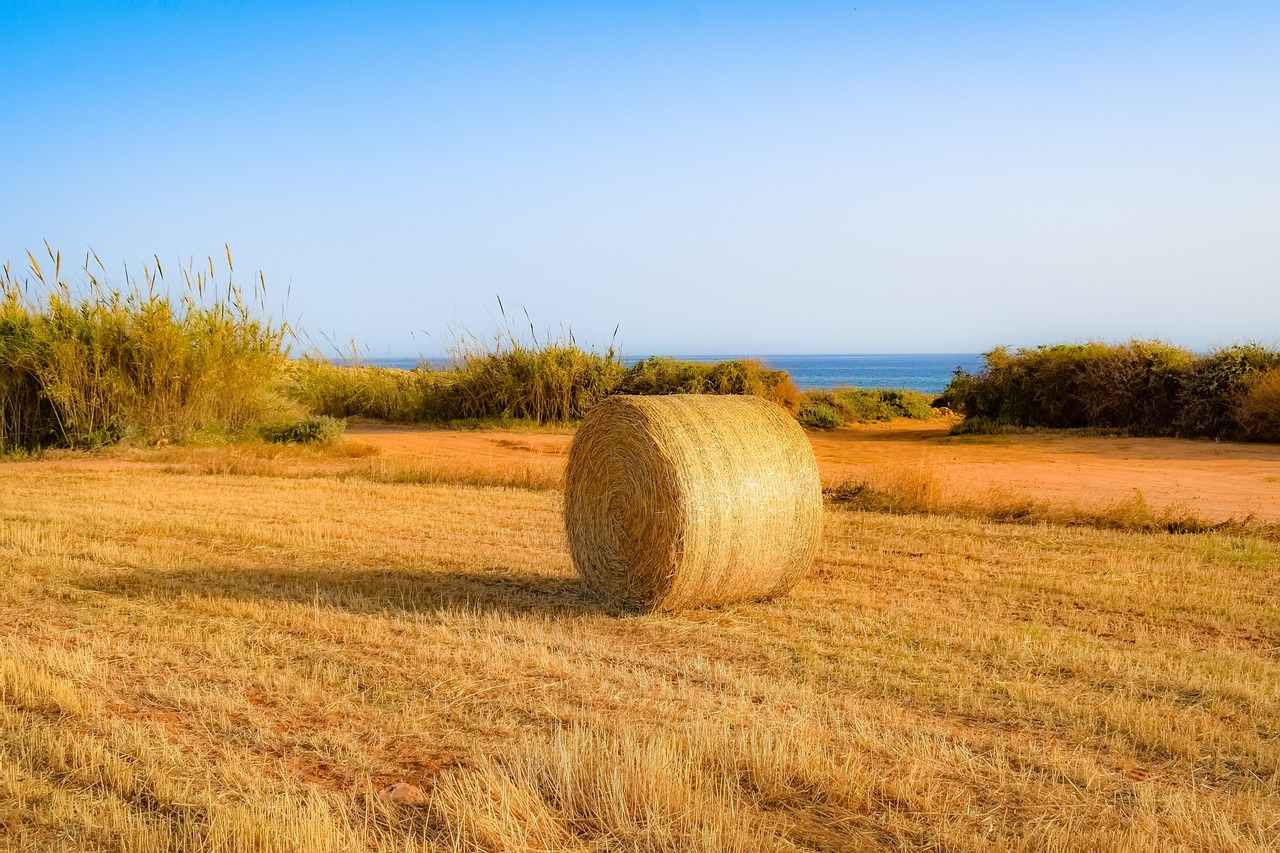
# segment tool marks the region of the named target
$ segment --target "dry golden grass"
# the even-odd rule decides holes
[[[291,452],[279,456],[236,449],[163,451],[149,458],[0,464],[0,850],[170,850],[853,850],[889,846],[964,849],[1269,849],[1280,843],[1280,544],[1221,532],[1181,536],[829,508],[816,569],[788,598],[729,610],[631,616],[605,612],[584,595],[568,561],[557,491],[442,483],[377,482],[370,465],[400,465],[395,457]],[[425,806],[394,806],[370,793],[399,780],[429,791]]]
[[[947,477],[944,468],[926,451],[911,463],[900,459],[870,467],[858,476],[827,476],[823,491],[831,501],[846,508],[880,512],[938,514],[977,519],[1035,524],[1080,525],[1106,529],[1146,532],[1161,531],[1175,533],[1225,532],[1280,540],[1280,523],[1259,518],[1248,512],[1227,518],[1206,518],[1180,502],[1154,507],[1137,488],[1125,496],[1067,500],[1042,497],[995,485],[982,489],[958,486]]]
[[[258,442],[219,447],[171,447],[158,450],[130,450],[106,457],[152,466],[162,464],[166,472],[260,477],[362,479],[385,483],[477,485],[536,490],[560,489],[563,483],[563,467],[555,461],[535,458],[515,460],[446,457],[427,454],[385,453],[380,447],[357,440],[347,440],[333,446],[275,445]]]

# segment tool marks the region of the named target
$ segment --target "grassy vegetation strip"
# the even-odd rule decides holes
[[[653,357],[626,368],[612,350],[601,353],[586,351],[569,342],[550,341],[538,346],[527,346],[515,337],[499,341],[493,349],[462,349],[449,369],[435,370],[424,367],[412,370],[366,366],[341,366],[318,360],[295,361],[289,368],[290,395],[316,413],[338,417],[358,416],[399,423],[441,423],[493,420],[525,420],[540,424],[577,422],[593,404],[613,394],[665,395],[678,393],[751,395],[770,399],[795,414],[803,398],[784,371],[769,370],[757,361],[739,360],[710,364]]]
[[[1263,539],[1215,533],[1172,536],[1047,525],[1016,526],[952,517],[829,511],[817,568],[790,598],[729,610],[620,618],[585,596],[568,563],[555,493],[443,484],[407,485],[333,477],[268,477],[136,469],[67,472],[53,464],[12,467],[0,496],[0,689],[0,836],[7,844],[45,849],[406,850],[780,850],[903,847],[989,848],[1264,849],[1280,843],[1280,747],[1272,723],[1280,714],[1280,545]],[[391,806],[372,793],[390,781],[412,781],[430,794],[422,806]]]
[[[571,336],[529,344],[509,331],[489,345],[456,343],[454,363],[446,370],[338,366],[319,359],[288,361],[292,329],[264,318],[265,282],[260,278],[248,294],[237,287],[229,249],[225,284],[210,258],[207,271],[190,266],[181,272],[185,287],[171,296],[159,258],[144,266],[142,283],[126,275],[124,287],[111,285],[97,256],[87,255],[79,284],[64,279],[60,254],[49,249],[50,278],[31,255],[29,277],[13,276],[7,263],[0,274],[0,456],[36,453],[48,448],[92,449],[125,441],[140,445],[183,442],[197,436],[218,438],[251,436],[289,443],[333,441],[343,430],[339,419],[358,416],[399,423],[471,424],[487,422],[574,423],[594,404],[613,394],[664,395],[680,393],[758,396],[773,401],[813,426],[829,426],[845,421],[932,414],[927,405],[907,392],[857,392],[850,388],[833,395],[801,395],[787,374],[749,359],[710,364],[653,357],[627,367],[612,349],[600,353],[579,348]]]
[[[336,417],[364,417],[396,423],[457,423],[522,420],[537,423],[565,423],[579,421],[589,407],[608,395],[731,394],[764,397],[790,411],[807,428],[828,429],[851,423],[881,422],[901,417],[926,420],[935,416],[931,396],[909,390],[840,388],[829,391],[798,391],[785,371],[770,370],[756,360],[733,360],[715,364],[650,357],[625,368],[612,352],[597,354],[553,342],[538,350],[510,340],[495,351],[465,353],[446,371],[422,367],[412,370],[366,366],[342,366],[312,359],[292,364],[289,371],[291,394],[313,411]]]

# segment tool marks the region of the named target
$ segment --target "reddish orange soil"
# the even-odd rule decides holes
[[[345,434],[350,438],[371,444],[395,453],[420,455],[443,461],[492,462],[526,462],[540,457],[563,458],[567,453],[572,433],[440,430],[408,426],[399,426],[360,421],[348,427]]]
[[[951,489],[982,496],[996,490],[1006,494],[1086,506],[1126,499],[1138,491],[1155,509],[1174,507],[1210,520],[1241,519],[1252,514],[1258,520],[1280,522],[1280,446],[1203,441],[1042,434],[1003,436],[949,436],[950,422],[900,421],[809,434],[825,481],[830,482],[877,473],[925,471]],[[467,432],[358,424],[348,429],[348,436],[397,453],[419,454],[443,461],[525,462],[561,464],[571,438],[569,434],[510,432]]]

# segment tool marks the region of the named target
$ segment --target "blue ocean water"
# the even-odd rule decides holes
[[[771,368],[785,370],[800,390],[828,389],[840,387],[877,388],[902,388],[932,394],[939,394],[950,381],[955,370],[961,368],[973,372],[981,368],[983,358],[978,354],[898,354],[892,355],[852,354],[848,355],[768,355],[756,357]],[[678,357],[692,360],[717,362],[745,356],[726,356]]]
[[[785,370],[801,390],[826,389],[849,386],[863,388],[903,388],[931,394],[941,393],[957,368],[973,372],[981,368],[983,358],[978,354],[959,354],[911,354],[781,355],[748,356],[738,355],[673,355],[677,359],[715,363],[740,358],[757,358],[771,368]],[[447,367],[450,362],[447,358],[371,358],[361,359],[362,364],[410,369],[423,361],[438,369]],[[629,365],[642,357],[625,357],[624,362]]]

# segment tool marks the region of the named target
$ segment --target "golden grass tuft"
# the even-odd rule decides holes
[[[802,429],[781,407],[756,397],[681,395],[642,397],[623,395],[606,400],[593,408],[573,439],[567,467],[564,515],[573,562],[589,587],[604,600],[629,608],[675,610],[683,607],[728,604],[785,595],[808,570],[820,536],[822,512],[821,487],[813,451]]]

